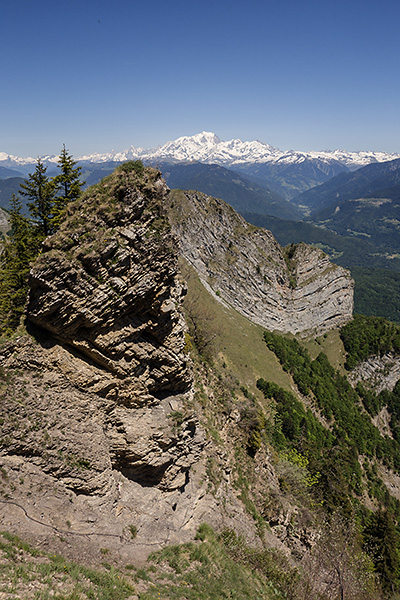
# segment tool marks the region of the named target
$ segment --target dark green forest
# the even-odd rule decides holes
[[[370,553],[385,589],[390,590],[400,585],[400,564],[399,560],[400,542],[400,502],[391,496],[379,475],[379,464],[400,473],[400,384],[392,392],[384,391],[377,395],[360,385],[354,390],[346,378],[333,368],[323,352],[313,360],[306,349],[295,339],[290,339],[265,331],[264,338],[268,348],[275,353],[284,370],[290,373],[305,401],[301,402],[295,395],[264,379],[258,380],[257,385],[267,399],[272,399],[277,407],[274,424],[267,427],[267,438],[279,452],[295,451],[306,458],[308,469],[313,479],[312,493],[316,504],[320,505],[327,514],[334,514],[338,509],[346,518],[355,519],[359,524],[363,547]],[[399,327],[382,319],[370,319],[361,316],[343,328],[341,334],[348,353],[347,366],[354,365],[371,354],[381,353],[391,350],[399,354]],[[394,437],[383,436],[371,420],[386,405],[391,415],[390,426]],[[365,507],[365,494],[377,505],[377,510],[371,511]],[[389,548],[385,541],[390,538],[395,545]]]

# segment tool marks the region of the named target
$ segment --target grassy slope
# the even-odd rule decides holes
[[[210,343],[215,359],[215,366],[227,374],[230,372],[238,381],[261,399],[261,395],[254,384],[259,377],[267,378],[287,390],[293,390],[292,381],[290,376],[283,371],[274,353],[267,348],[263,340],[263,328],[252,323],[234,309],[218,301],[205,289],[195,272],[185,261],[181,263],[182,273],[188,284],[188,293],[184,303],[185,310],[196,312],[196,316],[200,315],[206,329],[214,332],[215,336]]]
[[[221,598],[231,598],[232,591],[238,600],[249,600],[256,598],[263,600],[280,600],[284,597],[269,579],[272,563],[262,555],[249,556],[239,561],[235,560],[237,552],[225,542],[217,537],[210,528],[203,526],[198,540],[192,543],[168,548],[155,554],[145,568],[137,568],[129,564],[118,569],[105,562],[95,569],[73,563],[60,556],[36,550],[16,537],[5,532],[0,532],[0,597],[29,600],[94,600],[157,600],[164,599],[217,600]],[[281,571],[278,578],[280,583],[290,584],[290,578]],[[253,561],[258,558],[256,567]]]

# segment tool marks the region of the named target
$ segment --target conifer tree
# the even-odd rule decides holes
[[[43,239],[53,233],[53,217],[55,189],[55,182],[46,175],[47,167],[42,163],[40,158],[38,158],[35,172],[28,175],[28,179],[21,186],[20,193],[30,199],[27,204],[31,215],[36,225],[38,237]]]
[[[77,161],[73,160],[69,152],[63,144],[58,163],[61,173],[54,178],[54,182],[56,186],[56,196],[54,202],[54,206],[52,224],[55,230],[59,228],[62,212],[65,207],[69,202],[78,198],[81,193],[84,182],[80,181],[81,173],[81,167],[77,167]]]
[[[0,332],[5,333],[10,333],[18,327],[25,306],[28,289],[28,275],[30,267],[30,263],[38,253],[38,243],[35,239],[31,222],[22,213],[21,201],[14,195],[11,200],[10,221],[10,233],[4,244],[4,248],[0,258]]]

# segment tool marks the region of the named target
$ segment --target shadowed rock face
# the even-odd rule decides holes
[[[186,260],[194,267],[208,288],[252,321],[269,329],[285,333],[321,332],[344,324],[352,317],[353,305],[353,282],[348,271],[331,263],[328,258],[321,250],[302,244],[282,249],[269,231],[249,225],[224,202],[197,192],[186,192],[174,190],[170,196],[170,212],[173,230],[179,238],[181,251]]]

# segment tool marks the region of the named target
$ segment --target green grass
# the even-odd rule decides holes
[[[0,596],[19,599],[46,600],[50,599],[55,600],[125,600],[133,594],[134,589],[118,571],[112,567],[106,571],[95,570],[66,560],[62,556],[46,554],[33,548],[15,536],[5,532],[0,532]]]
[[[305,346],[309,353],[312,359],[316,358],[321,351],[326,354],[331,365],[343,375],[345,372],[344,366],[346,355],[342,341],[340,337],[340,332],[338,329],[334,329],[320,336],[315,339],[301,340],[301,344]]]
[[[276,551],[255,549],[250,547],[230,529],[217,535],[208,525],[201,525],[195,541],[177,546],[170,546],[151,554],[145,567],[137,568],[129,563],[123,572],[106,563],[103,570],[90,568],[66,560],[62,557],[36,550],[18,538],[6,532],[0,532],[0,597],[30,600],[129,600],[136,598],[143,600],[219,600],[233,598],[237,600],[280,600],[292,598],[298,579],[298,573],[288,566],[286,559]]]
[[[198,541],[178,546],[171,546],[151,555],[148,562],[157,566],[147,591],[140,595],[141,600],[177,599],[196,600],[219,600],[233,598],[237,600],[277,600],[285,598],[285,593],[290,587],[292,574],[287,577],[283,569],[273,573],[265,570],[268,560],[256,552],[249,551],[233,533],[233,539],[229,536],[217,536],[208,526],[204,525],[199,528]],[[257,554],[259,561],[258,566],[253,560]]]

